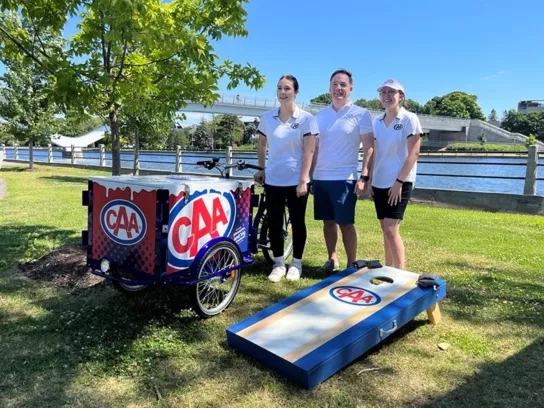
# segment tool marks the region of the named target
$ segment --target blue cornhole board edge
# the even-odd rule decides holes
[[[242,337],[237,335],[238,332],[279,311],[333,283],[359,270],[358,268],[348,268],[290,296],[275,304],[227,328],[226,333],[229,346],[241,353],[253,358],[285,377],[297,383],[307,389],[312,389],[355,360],[415,318],[419,314],[432,306],[446,296],[446,281],[438,278],[436,290],[417,286],[385,307],[294,362],[290,362],[253,343]],[[380,329],[387,330],[391,328],[395,319],[398,327],[394,332],[380,336]]]

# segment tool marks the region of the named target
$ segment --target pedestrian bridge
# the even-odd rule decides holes
[[[214,114],[229,114],[260,117],[265,111],[279,107],[279,103],[276,98],[249,97],[237,95],[223,94],[213,106],[209,107],[205,107],[201,104],[190,102],[181,111]],[[466,131],[471,123],[471,119],[463,119],[439,116],[418,114],[421,124],[424,129],[448,131]],[[299,107],[314,114],[328,105],[301,102],[303,103],[296,102]],[[369,110],[374,118],[383,112],[380,111]]]
[[[109,127],[104,125],[103,125],[81,136],[77,137],[69,137],[58,134],[54,134],[50,136],[51,143],[63,148],[65,150],[69,150],[73,146],[76,148],[86,147],[104,138],[105,134],[109,131]]]

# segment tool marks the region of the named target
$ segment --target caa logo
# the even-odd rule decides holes
[[[353,305],[362,306],[369,306],[377,304],[381,302],[381,298],[376,294],[368,290],[359,287],[353,286],[341,286],[332,288],[329,292],[332,297],[339,301]]]
[[[130,202],[125,200],[113,200],[104,206],[101,212],[100,220],[102,228],[108,237],[115,242],[122,245],[132,245],[137,243],[144,237],[146,230],[146,220],[142,211],[137,206]]]
[[[222,193],[212,190],[205,190],[202,192],[194,195],[187,204],[183,198],[172,208],[170,215],[169,233],[168,238],[169,262],[172,266],[181,268],[189,266],[199,249],[209,241],[215,238],[229,236],[232,229],[236,215],[236,210],[234,197],[230,192]]]

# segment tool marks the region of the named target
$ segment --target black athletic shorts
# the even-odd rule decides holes
[[[371,187],[374,195],[373,199],[378,220],[386,218],[402,220],[413,189],[413,183],[405,182],[402,186],[401,198],[400,202],[393,206],[388,204],[388,194],[389,188],[381,188]]]

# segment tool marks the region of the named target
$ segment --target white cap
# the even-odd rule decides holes
[[[379,92],[380,92],[382,88],[387,87],[394,89],[403,93],[405,93],[403,85],[401,83],[394,79],[388,79],[376,90]]]

